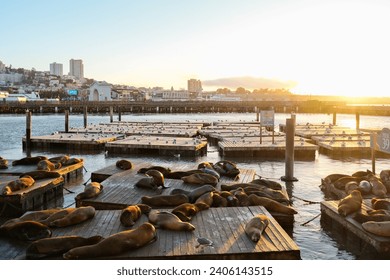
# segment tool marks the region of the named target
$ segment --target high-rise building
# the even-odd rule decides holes
[[[70,62],[70,66],[69,75],[73,76],[76,78],[80,79],[84,78],[84,70],[83,63],[81,59],[71,59]]]
[[[51,75],[62,76],[63,74],[63,64],[58,63],[54,62],[50,64],[50,73]]]
[[[0,72],[5,71],[5,67],[6,68],[4,63],[1,61],[0,62]]]
[[[200,80],[193,79],[189,79],[191,80],[188,80],[188,91],[191,93],[201,93],[202,91],[202,85]]]

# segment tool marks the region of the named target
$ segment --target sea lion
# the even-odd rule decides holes
[[[6,236],[12,238],[14,238],[25,241],[33,241],[51,236],[52,232],[47,226],[39,222],[33,221],[18,221],[20,222],[9,223],[5,225],[0,226],[0,236]]]
[[[143,189],[147,189],[155,191],[159,189],[158,188],[159,186],[155,183],[155,179],[152,177],[145,177],[140,179],[135,183],[135,187],[141,188]]]
[[[138,173],[146,173],[146,171],[150,170],[154,169],[152,170],[156,170],[160,171],[166,178],[166,175],[170,173],[172,171],[168,168],[167,168],[160,166],[152,166],[150,167],[144,168],[140,168],[138,171]]]
[[[227,191],[220,191],[219,194],[224,198],[226,198],[228,205],[227,203],[227,207],[234,207],[239,206],[239,201],[231,192]]]
[[[390,193],[390,170],[388,169],[386,170],[382,170],[379,175],[380,178],[382,182],[386,187],[387,191],[387,193]]]
[[[297,214],[297,211],[293,208],[291,206],[287,206],[274,200],[264,197],[257,196],[257,195],[252,194],[247,197],[251,206],[264,206],[268,211],[273,212],[291,215]]]
[[[8,160],[1,157],[0,158],[0,169],[7,169],[8,167]]]
[[[47,160],[47,157],[45,156],[37,156],[33,157],[25,157],[18,160],[14,160],[12,163],[13,166],[20,165],[34,165],[38,164],[39,161],[43,160]]]
[[[370,194],[372,190],[372,186],[371,183],[365,180],[364,180],[360,181],[360,182],[358,186],[358,190],[363,194]]]
[[[216,170],[221,176],[225,176],[230,178],[234,178],[238,176],[240,174],[240,170],[238,169],[236,164],[230,161],[226,160],[221,160],[223,161],[219,161],[213,165],[214,170]]]
[[[338,173],[334,173],[336,174],[331,174],[327,176],[323,179],[321,179],[322,186],[323,185],[329,184],[333,183],[339,179],[343,177],[347,177],[350,175]]]
[[[192,218],[194,216],[199,212],[203,210],[209,209],[208,205],[201,203],[194,203],[196,204],[188,203],[184,203],[174,208],[171,212],[177,216],[181,221],[186,222],[190,221]]]
[[[372,189],[371,191],[376,197],[381,198],[385,197],[387,193],[387,189],[385,185],[381,182],[379,178],[374,175],[370,175],[369,177],[368,175],[367,181],[369,181],[372,187]]]
[[[81,158],[76,158],[72,157],[74,158],[70,158],[67,160],[61,165],[66,166],[67,166],[75,164],[82,162],[83,162],[83,159]]]
[[[168,193],[172,195],[177,194],[183,194],[187,196],[190,194],[190,191],[188,191],[181,189],[173,189]]]
[[[373,234],[385,237],[390,237],[390,221],[374,222],[376,221],[369,221],[362,224],[363,229]]]
[[[205,173],[197,173],[193,174],[190,174],[192,175],[182,177],[183,182],[191,184],[202,184],[200,185],[209,184],[215,187],[218,183],[218,179],[215,176]]]
[[[213,202],[211,206],[212,207],[227,207],[228,205],[228,201],[225,197],[221,196],[219,192],[213,192]]]
[[[164,175],[165,178],[172,179],[181,179],[183,177],[188,176],[192,174],[199,173],[204,173],[200,170],[196,169],[197,170],[180,171],[173,171],[169,173],[165,174]]]
[[[216,189],[211,185],[206,184],[206,185],[201,186],[196,188],[192,191],[187,194],[188,198],[191,203],[195,202],[199,197],[205,193],[215,191]]]
[[[238,190],[233,191],[234,196],[238,199],[240,207],[241,206],[250,206],[251,203],[250,203],[248,195],[245,192],[242,188],[236,189]]]
[[[55,163],[61,163],[61,165],[62,165],[70,159],[70,156],[66,155],[62,155],[64,156],[53,157],[48,159],[50,162]]]
[[[42,222],[55,213],[59,212],[64,210],[61,208],[55,208],[51,209],[41,210],[28,212],[18,218],[14,218],[9,220],[5,222],[2,226],[8,226],[12,224],[15,224],[22,221],[34,221],[42,223],[43,223],[45,222]]]
[[[216,171],[214,169],[204,168],[200,168],[199,170],[207,174],[213,175],[215,177],[219,180],[220,180],[220,174]]]
[[[183,203],[188,203],[189,201],[187,196],[183,194],[176,194],[174,195],[163,195],[149,196],[145,196],[141,197],[141,199],[142,203],[146,204],[152,207],[168,207],[172,206],[175,207]]]
[[[64,259],[90,259],[106,257],[112,256],[116,256],[127,252],[144,246],[156,240],[157,236],[156,230],[154,226],[150,223],[147,222],[134,229],[126,230],[112,235],[97,243],[97,244],[79,247],[70,250],[63,255]]]
[[[33,186],[35,182],[35,181],[32,177],[28,175],[24,175],[23,177],[10,182],[5,186],[2,192],[3,195],[11,195],[13,192],[29,188]]]
[[[367,171],[359,171],[355,172],[350,176],[357,177],[367,177],[369,175],[374,174],[369,170],[365,170]]]
[[[73,235],[71,236],[64,236],[45,238],[33,242],[26,248],[26,259],[39,259],[47,257],[56,256],[60,255],[74,248],[84,246],[96,244],[104,239],[103,237],[98,235],[94,236],[88,238],[80,236]]]
[[[213,169],[213,163],[209,162],[201,162],[200,164],[199,162],[197,169],[207,168],[209,169]]]
[[[126,227],[130,227],[134,225],[136,221],[140,218],[142,214],[147,214],[151,211],[151,207],[145,204],[138,204],[136,205],[131,205],[122,210],[120,217],[120,221],[122,225]]]
[[[390,215],[382,214],[369,213],[367,214],[360,212],[356,212],[353,217],[353,219],[360,223],[362,223],[370,221],[382,222],[383,221],[390,221]]]
[[[187,222],[183,222],[174,214],[170,212],[157,210],[151,210],[148,215],[149,221],[153,224],[158,228],[169,230],[178,231],[191,231],[195,230],[195,227],[191,224]]]
[[[213,192],[207,192],[203,194],[198,198],[196,199],[195,203],[202,203],[208,205],[210,207],[212,206],[213,202]]]
[[[250,182],[252,184],[257,184],[268,187],[269,188],[276,190],[281,190],[283,189],[281,184],[275,181],[269,180],[262,178],[258,178],[260,179],[255,179]]]
[[[161,186],[162,188],[166,188],[164,184],[165,183],[164,176],[160,171],[152,169],[145,172],[145,175],[152,177],[153,177],[154,181],[154,182],[157,186]]]
[[[248,237],[254,242],[258,242],[260,239],[263,233],[268,226],[269,224],[269,219],[266,215],[262,214],[258,214],[251,219],[246,223],[245,228],[245,232]]]
[[[363,180],[362,178],[350,176],[344,176],[346,177],[342,177],[333,182],[333,186],[338,189],[341,190],[345,190],[345,185],[349,182],[355,182],[360,183],[361,180]]]
[[[380,210],[381,209],[386,210],[390,210],[390,201],[385,199],[376,198],[372,198],[371,200],[372,208],[376,210]]]
[[[84,207],[73,208],[67,215],[66,214],[63,218],[57,219],[49,223],[50,228],[51,227],[64,227],[81,223],[89,219],[92,219],[95,215],[95,208],[91,206],[86,206]]]
[[[356,181],[352,181],[345,184],[345,191],[348,195],[349,194],[354,190],[359,190],[359,183],[355,182]]]
[[[97,197],[103,190],[103,186],[101,183],[97,182],[91,182],[84,186],[84,191],[75,196],[75,200],[87,199]]]
[[[50,178],[58,178],[62,176],[59,172],[55,171],[36,170],[34,171],[32,171],[24,173],[19,176],[21,178],[25,176],[26,175],[31,176],[34,180],[38,180]]]
[[[62,164],[60,162],[54,163],[48,160],[42,160],[38,162],[37,167],[38,170],[51,171],[61,168]]]
[[[362,199],[362,197],[360,191],[356,190],[354,190],[347,196],[339,201],[338,206],[338,213],[343,216],[346,216],[357,211],[361,209]]]
[[[116,167],[117,167],[123,170],[128,170],[132,169],[133,165],[131,161],[129,160],[123,159],[116,161]]]

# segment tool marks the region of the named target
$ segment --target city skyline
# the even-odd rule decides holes
[[[3,38],[10,38],[6,44],[0,45],[0,60],[9,66],[46,71],[50,63],[57,62],[66,65],[71,57],[81,59],[85,65],[84,76],[117,84],[125,84],[140,87],[161,86],[165,88],[186,88],[188,79],[201,80],[204,91],[221,87],[236,88],[240,86],[250,89],[257,88],[289,88],[293,93],[328,95],[361,96],[388,96],[387,87],[390,42],[386,37],[389,20],[390,4],[386,1],[347,0],[337,1],[280,0],[276,1],[199,1],[187,2],[170,0],[162,2],[156,1],[137,2],[127,1],[68,1],[64,2],[40,0],[33,2],[18,0],[4,2],[4,22],[13,22],[2,33]]]

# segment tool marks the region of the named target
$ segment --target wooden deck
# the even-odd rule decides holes
[[[11,195],[0,195],[0,216],[5,217],[17,217],[28,211],[46,209],[52,207],[62,206],[63,198],[64,177],[59,177],[54,179],[48,179],[36,180],[33,186],[27,189],[13,192]],[[18,176],[0,176],[0,192],[1,194],[3,189],[7,184],[7,183],[18,178]]]
[[[107,143],[105,149],[111,154],[144,154],[173,155],[180,154],[180,156],[201,156],[207,154],[207,140],[198,138],[178,137],[161,137],[141,135],[142,136],[130,136],[124,139],[113,142]]]
[[[344,241],[349,242],[347,239],[351,238],[352,239],[357,237],[359,240],[359,242],[350,242],[356,247],[352,249],[354,250],[362,251],[368,245],[375,249],[377,253],[386,254],[390,257],[390,238],[383,237],[372,234],[364,230],[359,222],[355,221],[352,217],[352,214],[345,217],[338,214],[338,204],[339,200],[334,200],[330,201],[325,201],[321,202],[321,219],[324,224],[329,227],[331,231],[338,231],[337,234],[343,236],[344,236]],[[362,212],[365,213],[369,210],[372,209],[371,204],[371,199],[364,199],[362,205]]]
[[[286,145],[284,137],[275,137],[274,143],[272,143],[272,137],[264,137],[261,145],[259,142],[259,138],[251,138],[255,140],[242,142],[243,141],[228,141],[223,140],[218,143],[219,149],[220,154],[224,156],[231,157],[254,157],[259,158],[280,159],[284,159],[285,155]],[[307,142],[303,140],[301,141],[295,141],[294,151],[294,155],[295,159],[300,160],[315,160],[316,152],[318,150],[318,146]]]
[[[157,238],[155,242],[133,251],[121,255],[103,258],[107,259],[202,259],[219,260],[258,259],[276,260],[285,259],[300,259],[300,249],[295,243],[284,231],[271,215],[263,207],[258,206],[254,207],[220,208],[211,208],[197,214],[191,222],[195,227],[194,232],[179,232],[157,229]],[[98,210],[94,218],[81,224],[69,227],[53,229],[53,236],[80,235],[86,237],[98,234],[105,237],[126,229],[119,222],[120,210]],[[256,214],[265,214],[270,218],[270,223],[259,242],[252,242],[246,235],[244,231],[245,224]],[[27,243],[1,238],[0,259],[24,259]],[[213,241],[213,246],[197,247],[197,237],[203,237]],[[143,215],[135,224],[134,228],[147,221],[147,217]]]

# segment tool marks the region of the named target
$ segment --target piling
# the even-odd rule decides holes
[[[258,108],[257,107],[256,105],[255,107],[256,117],[256,121],[259,122],[259,117],[260,113]]]
[[[332,121],[333,125],[336,125],[336,117],[337,113],[335,112],[333,112],[333,123]]]
[[[110,119],[110,123],[114,122],[113,121],[113,106],[110,106],[109,109]]]
[[[294,176],[294,146],[295,126],[295,122],[296,120],[295,115],[291,115],[291,119],[286,119],[286,140],[285,161],[285,176],[282,176],[281,180],[286,181],[298,181]]]
[[[68,133],[69,131],[69,110],[65,110],[65,133]]]
[[[121,111],[121,107],[118,107],[118,121],[121,121],[121,114],[122,116]]]
[[[31,111],[27,110],[26,113],[26,153],[28,157],[31,157],[31,130],[32,126],[31,117],[32,116]]]
[[[83,111],[84,119],[84,128],[88,127],[87,126],[87,106],[85,106]]]
[[[360,115],[357,111],[356,116],[356,130],[359,130],[360,126]]]

